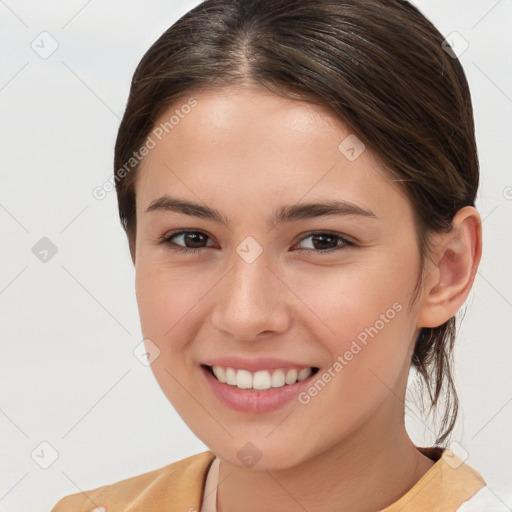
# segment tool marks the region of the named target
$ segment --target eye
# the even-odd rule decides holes
[[[175,252],[188,253],[199,253],[203,249],[211,246],[206,245],[207,241],[211,237],[200,231],[182,230],[162,237],[159,242]],[[336,233],[319,231],[310,233],[302,239],[298,246],[305,241],[311,240],[305,244],[310,246],[300,248],[309,253],[324,254],[333,252],[349,246],[355,246],[355,243]]]
[[[320,254],[324,254],[343,249],[344,247],[351,246],[355,246],[355,243],[338,234],[330,232],[314,232],[309,234],[301,240],[301,243],[310,239],[311,241],[306,244],[310,246],[303,249],[307,252]]]
[[[210,237],[201,231],[186,231],[182,230],[165,236],[158,242],[165,245],[170,249],[177,252],[190,253],[198,253],[204,247],[203,243]],[[184,246],[177,244],[173,241],[180,241],[186,245]]]

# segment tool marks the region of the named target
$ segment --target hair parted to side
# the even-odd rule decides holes
[[[205,0],[172,25],[148,50],[135,71],[125,112],[119,128],[115,149],[114,170],[121,169],[144,143],[158,119],[167,108],[197,91],[244,83],[258,84],[282,96],[324,105],[351,129],[378,158],[390,175],[405,192],[413,207],[422,271],[413,293],[414,302],[424,282],[424,262],[429,253],[429,233],[451,231],[453,217],[461,207],[474,206],[479,180],[479,169],[470,92],[461,63],[442,48],[443,36],[415,7],[402,0]],[[436,328],[423,328],[416,342],[412,364],[422,378],[431,402],[430,411],[445,397],[445,408],[435,444],[445,443],[457,419],[458,401],[451,370],[456,326],[453,318]],[[137,166],[116,183],[120,219],[128,237],[131,256],[135,262],[136,214],[135,186]]]

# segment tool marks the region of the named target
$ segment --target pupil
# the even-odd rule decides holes
[[[199,233],[187,233],[185,236],[185,241],[187,246],[191,248],[200,247],[201,240],[199,239],[203,238],[203,235]],[[195,238],[195,242],[193,239],[192,242],[192,246],[191,246],[187,243],[190,239],[191,238]],[[194,245],[194,243],[199,243],[199,245]]]
[[[326,239],[329,240],[329,238],[332,242],[332,237],[333,238],[331,235],[314,235],[314,237],[313,238],[315,247],[317,248],[315,242],[319,241],[320,239],[320,244],[325,243]],[[330,248],[332,247],[332,243],[330,245],[330,247],[321,247],[323,246],[318,247],[321,249],[324,248]],[[329,245],[328,241],[327,244],[328,245]]]

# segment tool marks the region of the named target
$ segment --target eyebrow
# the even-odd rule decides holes
[[[329,216],[349,216],[353,215],[370,218],[377,219],[377,216],[370,210],[364,208],[353,203],[337,200],[330,200],[332,201],[294,204],[281,206],[268,218],[267,223],[269,227],[273,227],[278,224],[282,223],[314,218]],[[175,212],[195,217],[209,219],[223,224],[229,227],[229,220],[223,213],[213,208],[186,200],[172,197],[168,195],[164,195],[152,201],[145,212],[161,211]]]

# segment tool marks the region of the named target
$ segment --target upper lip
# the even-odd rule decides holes
[[[211,366],[229,367],[235,369],[244,369],[253,372],[261,370],[269,370],[282,368],[287,369],[294,368],[298,369],[316,367],[308,363],[304,363],[282,359],[271,357],[261,357],[243,358],[232,356],[228,357],[216,358],[203,362],[204,365]]]

